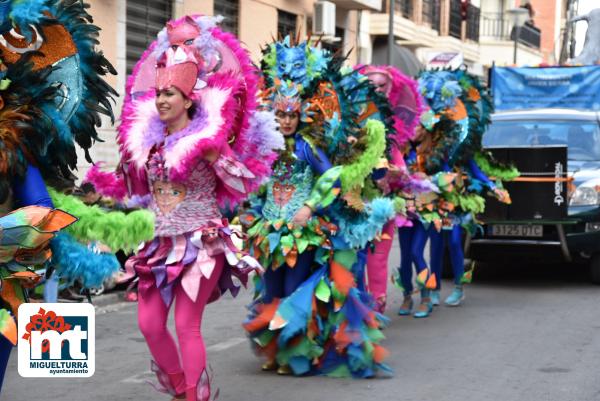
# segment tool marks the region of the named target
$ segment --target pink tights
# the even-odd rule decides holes
[[[375,247],[373,252],[369,249],[367,256],[367,265],[368,287],[369,291],[376,300],[382,297],[385,297],[387,293],[388,271],[388,257],[393,243],[393,239],[395,231],[395,223],[393,220],[384,225],[381,235],[386,234],[391,238],[378,241],[374,241]]]
[[[181,351],[181,363],[177,346],[167,327],[167,321],[170,307],[166,306],[161,297],[159,290],[154,286],[146,292],[144,297],[140,296],[138,304],[138,322],[140,329],[146,340],[151,353],[156,363],[160,369],[171,376],[184,372],[185,378],[185,388],[181,388],[181,383],[171,383],[180,390],[195,388],[202,373],[206,366],[206,353],[201,331],[201,323],[204,309],[220,277],[224,263],[224,256],[219,254],[216,258],[216,265],[209,279],[202,278],[198,296],[195,302],[190,299],[179,283],[174,288],[176,331]]]

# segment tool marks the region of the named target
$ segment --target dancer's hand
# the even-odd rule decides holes
[[[495,188],[493,192],[494,192],[495,197],[501,202],[507,204],[511,204],[511,199],[509,193],[505,189]]]
[[[312,211],[309,207],[305,205],[299,209],[293,217],[291,222],[295,225],[303,227],[305,226],[312,215]]]

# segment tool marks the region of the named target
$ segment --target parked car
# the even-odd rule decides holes
[[[565,182],[549,182],[551,195],[556,198],[550,201],[565,208],[562,216],[548,218],[542,213],[532,215],[528,218],[516,217],[515,210],[531,208],[530,204],[539,197],[541,184],[521,182],[511,184],[520,191],[520,197],[511,206],[513,213],[498,213],[494,216],[484,216],[484,230],[473,237],[467,236],[465,245],[466,255],[475,261],[500,261],[512,260],[582,262],[589,264],[592,281],[600,285],[600,116],[598,112],[563,109],[539,109],[535,110],[499,112],[493,115],[489,131],[484,135],[483,146],[493,152],[495,148],[514,149],[527,157],[527,152],[532,153],[540,149],[563,151],[566,145],[567,177],[572,180]],[[532,172],[534,176],[542,173]]]

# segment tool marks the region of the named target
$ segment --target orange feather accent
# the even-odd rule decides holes
[[[267,304],[258,305],[257,308],[259,310],[259,314],[252,320],[243,324],[243,326],[247,331],[252,332],[265,328],[269,325],[269,323],[273,318],[279,305],[280,301],[279,299],[274,299],[271,303]]]
[[[382,346],[377,344],[373,344],[374,349],[373,350],[373,359],[375,363],[381,363],[386,359],[389,354],[389,352]]]
[[[344,321],[340,326],[340,327],[334,336],[335,346],[337,351],[340,352],[348,347],[351,342],[351,338],[346,331],[347,321]]]
[[[350,271],[346,270],[346,268],[340,264],[332,260],[331,265],[331,279],[335,284],[336,288],[345,296],[346,296],[351,288],[355,286],[354,277]]]
[[[425,287],[428,289],[436,289],[437,285],[437,281],[436,276],[435,274],[431,274],[431,275],[427,280],[425,284]]]

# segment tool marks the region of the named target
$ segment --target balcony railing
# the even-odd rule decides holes
[[[509,19],[505,15],[497,13],[483,13],[481,20],[481,36],[498,40],[514,40],[516,35],[516,31]],[[521,27],[518,42],[536,49],[539,49],[541,44],[541,30],[530,24],[526,24]]]
[[[465,38],[477,42],[479,41],[480,19],[480,9],[472,4],[467,4],[465,19],[466,23],[466,27]],[[449,36],[456,37],[454,38],[462,39],[462,34],[463,14],[462,16],[463,6],[461,0],[451,0],[450,5],[449,32]]]

